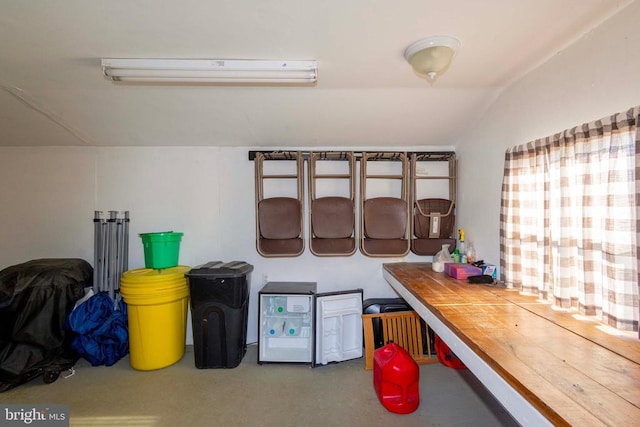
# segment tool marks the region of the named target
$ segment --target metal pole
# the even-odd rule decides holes
[[[130,218],[129,211],[125,211],[124,215],[124,242],[123,267],[123,271],[127,271],[128,269],[129,244],[129,226]]]
[[[94,226],[94,260],[93,283],[93,290],[95,294],[99,291],[101,274],[101,270],[100,265],[101,261],[100,257],[101,239],[101,225],[102,211],[94,211],[94,220],[93,218]]]
[[[115,288],[116,272],[116,235],[117,231],[116,227],[117,211],[109,211],[108,229],[109,235],[109,244],[108,265],[108,290],[109,296],[113,301],[115,296],[114,292]]]
[[[96,292],[100,292],[104,290],[105,278],[105,260],[107,240],[106,237],[106,219],[103,211],[96,211],[96,216],[98,220],[96,224],[96,255],[97,260],[94,275],[96,278],[96,286],[94,290]]]
[[[107,280],[107,275],[108,273],[107,268],[108,264],[106,258],[107,257],[109,244],[108,239],[108,224],[106,218],[101,222],[101,261],[100,265],[101,271],[101,276],[99,284],[100,286],[99,291],[101,292],[105,291]]]
[[[117,238],[118,242],[117,249],[117,271],[115,283],[115,291],[119,291],[120,280],[123,272],[123,268],[124,246],[124,213],[119,211],[119,216],[117,220]]]

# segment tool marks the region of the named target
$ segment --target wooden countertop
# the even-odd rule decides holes
[[[589,426],[593,425],[634,426],[640,425],[640,342],[637,338],[611,335],[601,330],[598,323],[587,320],[579,320],[569,313],[553,310],[549,304],[511,290],[494,286],[470,284],[433,271],[430,263],[394,263],[383,265],[385,275],[389,275],[405,288],[479,357],[554,425]]]

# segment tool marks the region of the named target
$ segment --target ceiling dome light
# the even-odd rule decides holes
[[[418,74],[426,77],[430,82],[434,82],[437,77],[448,69],[456,50],[460,48],[460,42],[455,38],[448,36],[433,36],[415,42],[405,49],[404,57]]]

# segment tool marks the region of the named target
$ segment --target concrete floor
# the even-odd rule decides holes
[[[0,403],[69,404],[71,426],[248,426],[254,427],[324,426],[508,426],[517,425],[509,415],[468,370],[457,371],[438,364],[422,365],[420,373],[420,406],[414,413],[405,415],[391,414],[379,402],[373,387],[372,371],[365,371],[363,358],[311,368],[307,365],[285,364],[256,364],[256,346],[250,346],[242,363],[235,369],[195,369],[192,347],[187,347],[185,355],[178,363],[164,369],[143,372],[132,369],[127,357],[111,367],[92,367],[83,358],[77,363],[74,375],[68,378],[61,377],[53,384],[45,384],[38,378],[0,395]]]

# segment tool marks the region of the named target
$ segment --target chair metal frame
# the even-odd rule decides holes
[[[361,253],[370,257],[403,257],[409,253],[412,233],[411,226],[411,214],[409,198],[409,163],[407,154],[404,152],[363,152],[360,161],[360,202],[359,206],[360,210],[359,245]],[[387,253],[373,254],[366,251],[365,244],[366,237],[365,228],[365,212],[364,207],[366,200],[366,187],[368,179],[380,179],[401,180],[401,193],[399,198],[406,203],[406,225],[403,240],[407,240],[406,249],[399,253]],[[381,161],[383,160],[388,161],[400,161],[402,170],[401,174],[369,174],[367,171],[367,161]]]
[[[254,160],[255,172],[255,210],[256,232],[256,248],[259,254],[264,257],[295,257],[300,255],[304,252],[305,244],[304,199],[304,159],[301,151],[281,151],[283,152],[261,153],[257,153]],[[285,253],[281,254],[265,253],[261,248],[260,241],[262,237],[260,230],[259,211],[259,204],[264,198],[264,179],[296,179],[296,184],[297,200],[299,201],[300,209],[300,232],[299,237],[302,241],[302,245],[301,250],[296,253]],[[264,162],[267,160],[288,160],[296,162],[296,174],[264,174]]]
[[[420,253],[416,252],[414,244],[418,238],[415,235],[415,225],[414,212],[418,211],[418,214],[431,220],[432,213],[423,211],[418,202],[418,197],[417,182],[420,180],[448,180],[449,184],[449,200],[452,202],[447,212],[438,216],[447,216],[452,214],[456,208],[457,186],[457,161],[454,152],[444,152],[442,153],[412,153],[410,157],[410,198],[411,196],[410,205],[411,206],[410,219],[411,223],[410,228],[411,251],[418,255],[435,255],[435,253],[431,254]],[[418,162],[423,162],[446,161],[448,162],[448,176],[419,175],[417,171],[418,167]],[[455,246],[455,233],[452,239],[438,239],[443,241],[447,241]],[[456,226],[454,221],[454,232]]]
[[[314,255],[322,257],[345,256],[351,256],[357,251],[355,218],[356,212],[355,195],[356,159],[353,152],[310,152],[308,158],[308,180],[309,202],[309,249]],[[328,253],[322,253],[314,250],[313,243],[316,238],[313,229],[313,202],[317,199],[316,182],[319,179],[348,180],[349,190],[349,198],[353,206],[353,217],[352,215],[354,245],[352,250],[348,252]],[[316,169],[316,165],[318,161],[344,161],[348,162],[348,174],[319,174]]]

